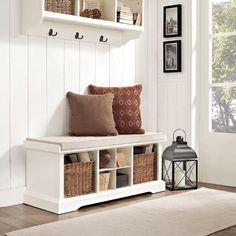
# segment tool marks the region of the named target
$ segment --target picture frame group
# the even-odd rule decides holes
[[[167,41],[163,42],[163,69],[164,73],[168,73],[181,72],[182,70],[182,49],[181,40],[175,40],[171,41]],[[166,38],[181,37],[182,35],[182,7],[181,3],[176,5],[166,6],[164,7],[163,32],[163,37]]]

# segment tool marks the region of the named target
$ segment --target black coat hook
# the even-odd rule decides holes
[[[102,34],[100,37],[100,42],[105,42],[103,43],[108,42],[108,38],[107,37],[104,41],[104,36]]]
[[[54,37],[58,35],[58,33],[57,32],[53,33],[53,29],[50,29],[48,34],[50,35],[48,36],[53,36]]]
[[[84,35],[82,35],[80,36],[79,32],[76,32],[75,36],[75,40],[76,39],[82,40],[84,37]]]

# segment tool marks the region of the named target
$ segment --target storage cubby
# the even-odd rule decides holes
[[[116,165],[116,149],[105,149],[103,150],[99,150],[99,171],[101,172],[108,171],[114,169],[115,169]]]
[[[118,169],[116,172],[116,187],[119,188],[130,186],[132,185],[132,168],[130,167],[128,168]]]
[[[97,152],[81,152],[77,153],[71,153],[64,156],[64,193],[65,197],[73,197],[81,195],[93,193],[98,191],[97,186],[97,167],[98,163],[97,158]]]
[[[123,148],[117,148],[116,157],[116,167],[117,169],[122,168],[120,169],[127,167],[131,167],[132,165],[132,147],[125,147]]]
[[[134,152],[133,161],[133,184],[138,184],[157,180],[157,166],[158,168],[157,159],[157,147],[156,145],[151,143],[146,145],[135,146],[133,152]]]
[[[101,20],[111,21],[115,21],[116,13],[115,15],[116,10],[115,8],[116,4],[115,6],[115,1],[107,0],[99,0],[100,5],[100,9],[102,16],[101,15]]]
[[[113,189],[117,188],[116,187],[116,172],[115,170],[111,170],[111,171],[100,172],[99,175],[99,192],[105,191]]]
[[[117,10],[121,8],[119,7],[123,7],[122,6],[126,8],[130,9],[130,11],[132,14],[136,14],[139,13],[140,15],[140,24],[137,26],[141,26],[143,25],[142,21],[143,17],[144,2],[141,0],[117,0]]]

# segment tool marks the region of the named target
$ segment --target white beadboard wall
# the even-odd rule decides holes
[[[158,46],[157,50],[158,54],[158,70],[157,108],[157,130],[167,134],[168,141],[165,145],[171,145],[173,131],[178,128],[184,129],[187,133],[187,140],[191,143],[191,69],[191,59],[192,55],[191,50],[191,36],[192,32],[191,27],[191,1],[185,0],[162,0],[158,2],[158,21],[157,34]],[[163,7],[167,5],[182,4],[182,37],[172,38],[163,38]],[[163,73],[163,41],[182,40],[182,73]]]
[[[35,137],[49,135],[61,135],[67,133],[68,121],[68,108],[65,95],[68,90],[80,93],[86,93],[87,86],[91,83],[103,86],[123,86],[143,83],[142,105],[143,119],[143,127],[150,131],[157,131],[157,124],[161,127],[166,127],[163,123],[163,119],[157,123],[157,116],[165,113],[168,107],[164,107],[164,111],[157,109],[157,98],[162,99],[157,89],[158,80],[163,87],[165,78],[159,77],[157,81],[158,56],[162,56],[157,44],[158,40],[158,25],[157,25],[159,1],[153,0],[148,0],[145,7],[146,15],[145,23],[146,29],[144,34],[136,41],[131,41],[125,45],[117,47],[106,44],[71,41],[21,35],[21,0],[0,0],[0,67],[1,75],[0,102],[1,108],[0,131],[0,206],[22,202],[22,195],[25,184],[25,151],[23,147],[23,141],[28,137]],[[159,128],[165,132],[166,128]],[[8,200],[7,195],[12,196]]]

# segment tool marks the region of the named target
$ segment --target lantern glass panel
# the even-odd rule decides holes
[[[165,181],[167,186],[172,186],[173,177],[172,176],[172,162],[168,160],[163,160],[163,166],[162,175],[163,175],[162,179]]]
[[[163,179],[166,183],[167,188],[175,190],[182,189],[190,189],[197,188],[197,178],[198,180],[197,173],[197,160],[172,161],[164,160],[163,161]]]

